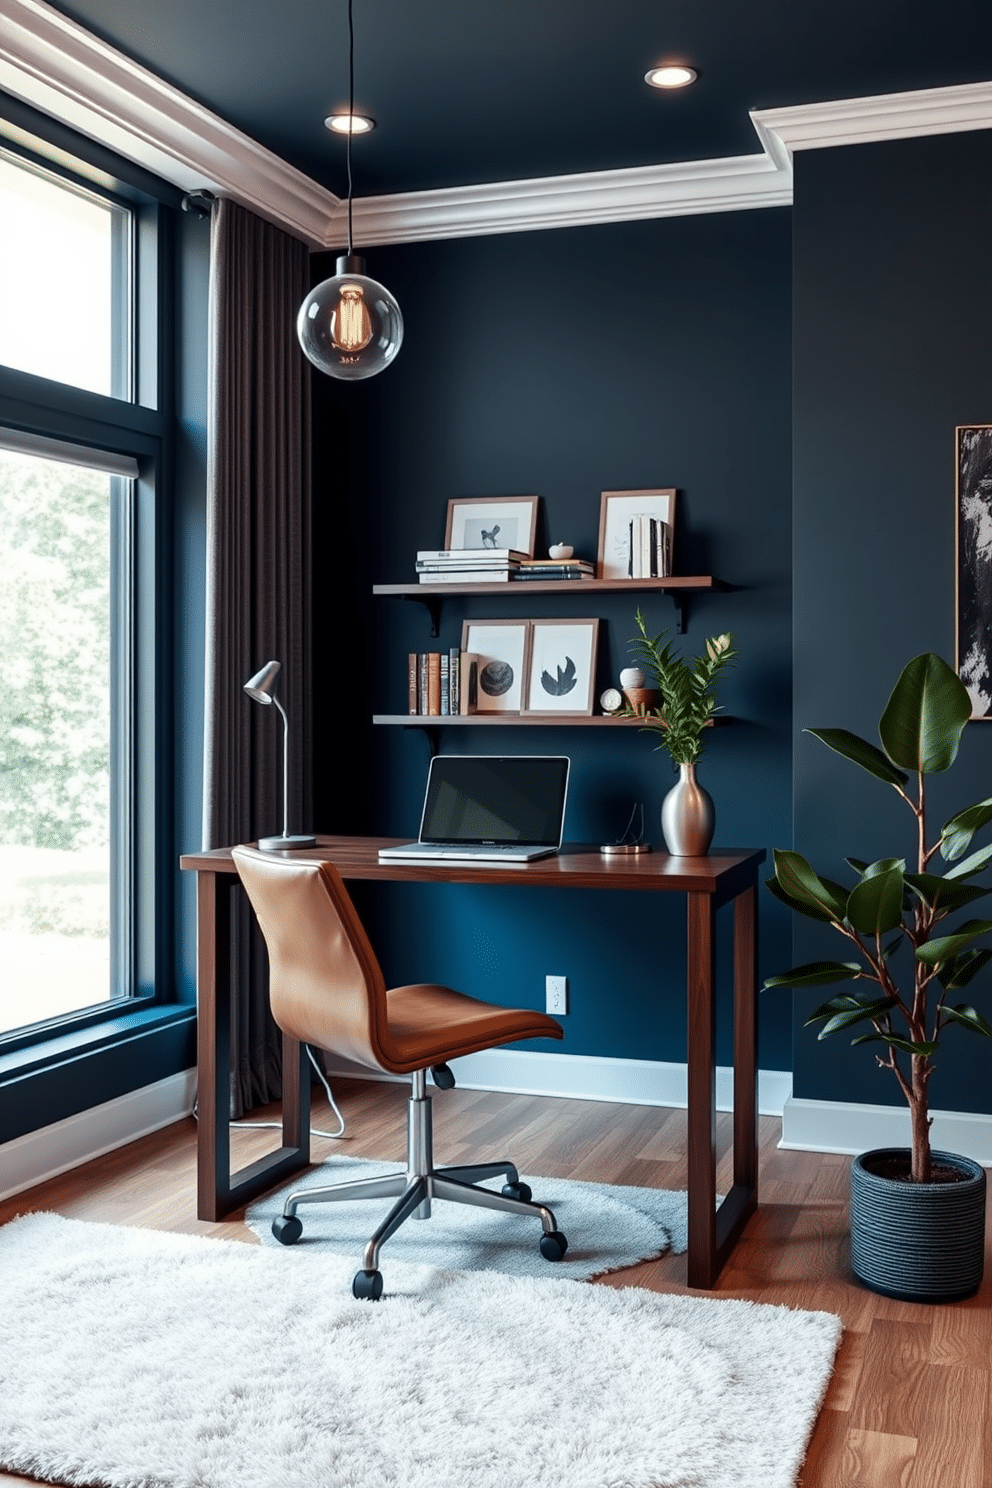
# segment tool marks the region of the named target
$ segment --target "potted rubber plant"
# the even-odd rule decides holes
[[[934,833],[927,825],[926,777],[951,768],[972,709],[968,693],[953,669],[938,656],[928,652],[909,661],[899,677],[877,725],[881,748],[842,728],[812,728],[805,731],[897,793],[911,817],[907,851],[870,862],[848,857],[848,883],[820,876],[797,851],[776,851],[768,889],[794,912],[829,925],[847,942],[848,960],[811,962],[766,980],[765,987],[809,987],[842,982],[851,986],[821,1004],[806,1023],[819,1026],[819,1039],[852,1031],[852,1043],[873,1048],[878,1066],[894,1078],[910,1109],[911,1148],[878,1149],[854,1159],[851,1181],[851,1257],[855,1276],[876,1291],[903,1299],[941,1301],[972,1295],[981,1281],[984,1251],[985,1173],[968,1157],[931,1150],[929,1086],[944,1034],[952,1026],[983,1038],[992,1038],[990,1022],[961,996],[992,959],[992,948],[977,943],[992,930],[992,919],[973,917],[949,924],[992,890],[975,881],[992,862],[992,845],[972,850],[973,835],[992,820],[992,798],[960,808]]]
[[[641,713],[645,728],[659,734],[658,749],[666,750],[679,773],[678,783],[665,795],[661,811],[661,827],[669,852],[674,856],[704,856],[709,849],[715,826],[715,814],[712,799],[696,778],[696,764],[702,750],[702,732],[720,708],[714,689],[718,675],[735,656],[730,632],[706,639],[703,653],[689,662],[676,653],[673,642],[661,645],[664,632],[649,637],[642,612],[638,608],[635,618],[639,633],[629,645],[649,673],[660,696],[660,704]]]

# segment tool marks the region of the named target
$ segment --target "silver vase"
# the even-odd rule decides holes
[[[661,810],[661,827],[669,853],[674,856],[699,857],[707,854],[715,829],[715,813],[713,801],[708,792],[697,782],[694,763],[679,764],[679,780],[665,796]]]

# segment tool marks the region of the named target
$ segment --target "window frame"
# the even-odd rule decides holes
[[[0,426],[23,433],[28,442],[48,440],[135,459],[138,469],[127,510],[112,537],[115,559],[128,551],[127,571],[114,587],[131,612],[114,659],[130,695],[130,706],[115,708],[112,748],[129,754],[128,810],[112,820],[112,892],[123,935],[111,973],[113,995],[103,1003],[0,1034],[0,1077],[65,1061],[69,1050],[102,1049],[147,1025],[194,1015],[188,1004],[177,1002],[173,975],[172,762],[169,717],[172,611],[172,486],[175,462],[172,331],[177,317],[172,224],[179,193],[15,101],[0,100],[0,149],[130,213],[127,289],[130,354],[126,361],[129,398],[93,392],[0,364]],[[121,852],[128,865],[121,873]]]

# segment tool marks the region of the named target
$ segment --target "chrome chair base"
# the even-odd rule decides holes
[[[568,1240],[558,1231],[554,1213],[546,1206],[533,1202],[529,1186],[520,1182],[518,1170],[510,1161],[434,1168],[432,1145],[432,1101],[426,1090],[425,1071],[413,1072],[412,1090],[408,1105],[408,1150],[406,1171],[296,1191],[286,1198],[282,1215],[273,1220],[272,1233],[282,1244],[294,1244],[303,1232],[297,1209],[304,1204],[393,1197],[397,1200],[365,1246],[361,1268],[353,1281],[354,1296],[377,1301],[383,1290],[378,1265],[382,1245],[408,1218],[428,1219],[433,1198],[540,1218],[542,1226],[540,1253],[551,1262],[563,1258]],[[488,1179],[502,1176],[506,1180],[501,1192],[481,1185]]]

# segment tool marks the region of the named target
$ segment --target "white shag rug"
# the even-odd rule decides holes
[[[602,1488],[793,1488],[842,1330],[832,1314],[482,1273],[452,1273],[394,1263],[380,1303],[357,1302],[349,1294],[353,1263],[312,1250],[287,1267],[284,1256],[249,1245],[72,1221],[40,1213],[0,1227],[0,1467],[66,1484],[130,1488]]]
[[[672,1252],[684,1253],[687,1243],[686,1193],[520,1175],[532,1188],[534,1200],[551,1208],[570,1245],[562,1262],[549,1264],[540,1254],[541,1221],[443,1200],[433,1201],[429,1220],[410,1219],[384,1244],[379,1265],[386,1279],[394,1259],[446,1269],[491,1270],[546,1279],[550,1273],[580,1281]],[[305,1204],[297,1210],[304,1232],[292,1250],[315,1249],[348,1257],[358,1269],[366,1243],[395,1201],[387,1199]],[[293,1191],[400,1171],[402,1164],[335,1156],[247,1208],[245,1221],[263,1243],[285,1249],[272,1235],[271,1221],[282,1212],[285,1197]],[[498,1190],[503,1180],[498,1178],[487,1185]]]

